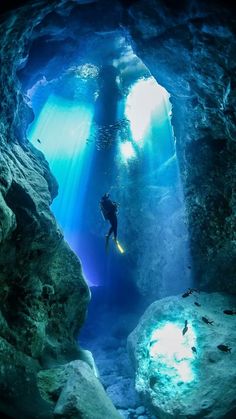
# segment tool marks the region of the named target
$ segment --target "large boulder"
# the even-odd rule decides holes
[[[121,418],[119,414],[108,397],[102,385],[88,364],[83,361],[74,361],[59,368],[54,368],[42,371],[38,374],[38,379],[39,387],[44,399],[47,399],[49,403],[56,404],[54,411],[54,418],[82,419],[101,419],[106,418],[117,419]]]
[[[236,297],[215,293],[196,293],[184,298],[180,296],[168,297],[153,303],[145,312],[135,330],[128,337],[128,349],[136,371],[136,389],[146,403],[159,418],[183,418],[234,418],[236,413],[236,404],[235,391],[236,373],[235,368],[236,354],[235,350],[236,342],[235,314],[225,314],[223,310],[231,310],[235,313]],[[228,353],[227,348],[232,348]]]

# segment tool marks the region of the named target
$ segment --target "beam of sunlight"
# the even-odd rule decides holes
[[[59,194],[52,204],[52,209],[59,223],[62,228],[66,239],[74,251],[78,238],[78,232],[81,221],[81,217],[86,186],[90,171],[91,160],[93,153],[92,144],[87,145],[86,141],[89,137],[93,115],[93,105],[70,101],[54,95],[51,95],[41,111],[38,117],[29,128],[28,135],[34,145],[44,153],[49,163],[51,169],[59,184]]]
[[[133,212],[139,214],[134,222],[137,234],[141,237],[143,242],[148,244],[147,256],[139,266],[138,276],[142,274],[148,282],[149,273],[154,272],[157,279],[159,277],[158,297],[162,297],[181,292],[186,288],[193,286],[193,277],[191,267],[191,260],[188,230],[186,220],[185,203],[175,145],[175,138],[171,122],[172,108],[169,93],[152,77],[140,79],[130,86],[128,95],[123,98],[123,111],[129,127],[124,131],[120,133],[119,144],[119,168],[118,187],[121,191],[120,201],[126,200],[130,193],[132,198]],[[165,260],[165,264],[160,268],[154,260],[156,253],[160,260]],[[146,263],[150,253],[150,263]],[[180,273],[176,279],[176,272]],[[126,190],[130,187],[130,192]]]
[[[124,162],[126,162],[130,159],[135,157],[136,154],[133,146],[131,142],[128,141],[120,143],[120,152]]]
[[[175,382],[181,381],[185,383],[191,382],[194,378],[194,374],[192,364],[195,358],[192,348],[196,345],[196,335],[192,325],[189,324],[187,333],[184,336],[182,332],[184,325],[168,322],[154,330],[151,336],[149,354],[151,358],[156,364],[157,369],[162,372],[165,376],[169,377]]]
[[[89,135],[93,113],[93,109],[86,104],[80,103],[75,104],[68,100],[63,99],[55,95],[51,95],[41,111],[39,116],[31,125],[28,132],[29,138],[36,147],[43,151],[52,166],[55,161],[59,158],[69,159],[75,157],[83,151],[86,145],[86,140]]]
[[[153,116],[154,116],[160,125],[169,118],[171,109],[169,101],[169,94],[163,87],[159,85],[153,77],[139,79],[131,88],[126,101],[125,115],[130,121],[130,126],[133,139],[135,141],[141,146],[144,144],[145,136],[150,128]]]

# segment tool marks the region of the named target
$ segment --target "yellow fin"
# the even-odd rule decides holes
[[[118,241],[116,241],[116,243],[117,247],[121,254],[123,254],[125,251]]]

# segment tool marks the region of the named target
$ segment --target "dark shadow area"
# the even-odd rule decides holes
[[[12,10],[14,10],[24,5],[32,3],[32,0],[6,0],[8,1],[1,2],[0,9],[0,14],[2,14],[8,12]]]
[[[13,419],[13,417],[7,415],[2,412],[0,412],[0,415],[1,419]]]

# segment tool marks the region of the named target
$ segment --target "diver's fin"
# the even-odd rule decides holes
[[[115,240],[115,245],[116,243],[117,248],[121,254],[125,253],[125,251],[121,245],[118,240]]]

